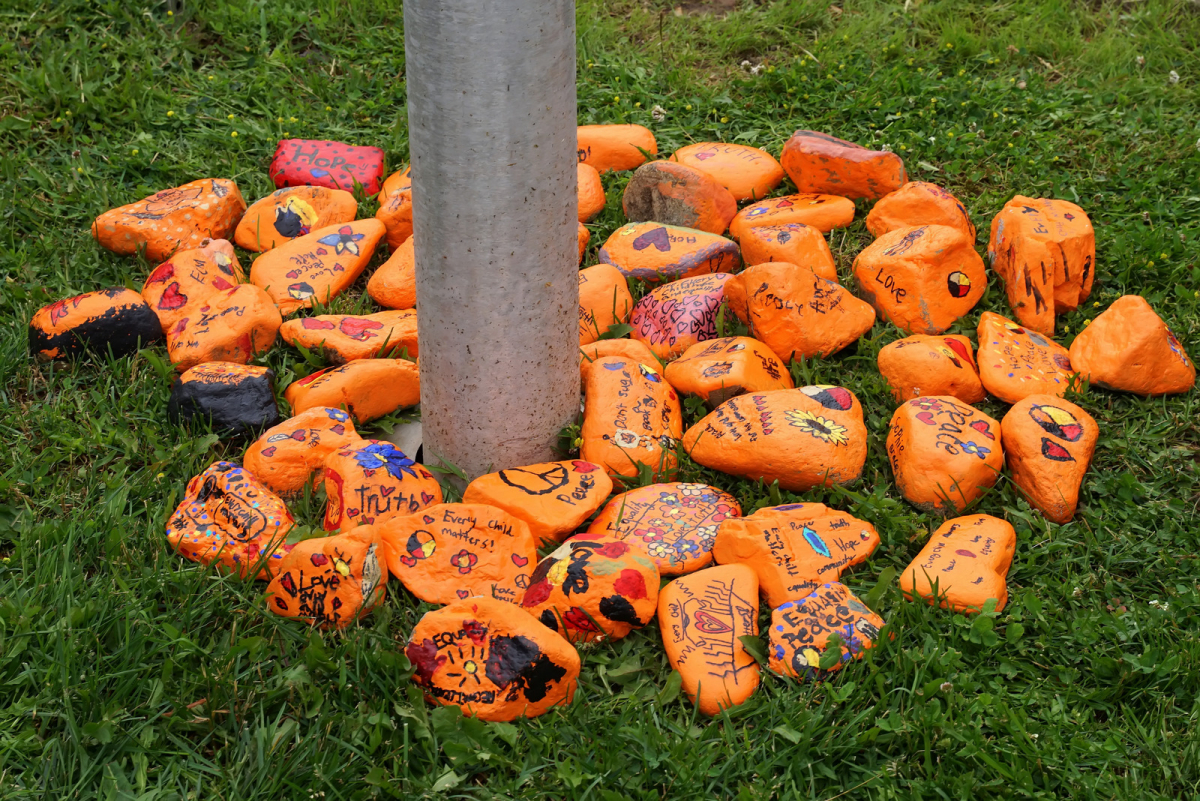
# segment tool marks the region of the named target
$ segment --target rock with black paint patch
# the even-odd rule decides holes
[[[41,360],[64,359],[78,356],[87,351],[103,354],[111,350],[114,356],[120,357],[135,352],[138,348],[163,339],[163,334],[158,318],[139,293],[123,288],[113,288],[86,293],[52,303],[36,312],[29,325],[29,344],[31,352]]]
[[[191,368],[177,378],[172,388],[167,410],[169,419],[173,422],[187,421],[195,418],[210,419],[214,430],[237,436],[254,434],[278,423],[280,419],[272,387],[275,374],[268,368],[228,362],[207,362]]]

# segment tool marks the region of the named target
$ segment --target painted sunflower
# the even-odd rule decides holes
[[[791,410],[784,413],[789,424],[799,428],[819,440],[839,446],[848,444],[847,428],[806,410]]]

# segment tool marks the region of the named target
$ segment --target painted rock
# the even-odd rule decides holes
[[[316,186],[353,192],[355,184],[361,184],[365,193],[370,196],[378,193],[385,170],[385,155],[382,149],[375,147],[355,146],[335,141],[294,139],[286,139],[279,142],[269,168],[269,173],[277,188],[292,186]]]
[[[728,520],[721,524],[713,551],[714,559],[721,564],[744,564],[755,571],[760,591],[770,607],[777,608],[790,601],[798,601],[818,589],[821,584],[837,580],[845,570],[866,560],[880,544],[880,538],[871,524],[819,503],[800,503],[761,509],[746,517]]]
[[[1073,367],[1067,350],[1052,340],[991,312],[983,312],[977,330],[978,347],[977,360],[980,377],[984,387],[989,393],[1010,404],[1033,394],[1048,394],[1061,396],[1071,386]]]
[[[784,173],[778,161],[766,151],[750,146],[724,143],[704,142],[686,146],[678,150],[671,156],[671,160],[709,173],[730,192],[736,201],[763,199],[781,183]]]
[[[611,235],[599,252],[598,258],[600,262],[614,265],[628,278],[654,283],[718,272],[733,272],[740,264],[739,250],[733,242],[720,236],[702,231],[648,222],[641,222],[624,225]]]
[[[580,367],[581,373],[581,386],[585,386],[594,363],[599,359],[611,356],[621,357],[629,361],[638,363],[658,373],[663,370],[662,364],[648,347],[642,342],[630,339],[601,340],[582,346]]]
[[[158,318],[152,309],[137,292],[122,288],[114,288],[85,293],[47,305],[35,313],[29,324],[28,333],[30,351],[40,360],[73,358],[87,351],[105,354],[110,350],[117,357],[127,355],[163,338],[163,334]]]
[[[187,307],[188,315],[180,318],[167,333],[168,355],[178,371],[183,372],[201,363],[219,361],[244,364],[254,357],[269,350],[274,344],[282,319],[278,309],[265,291],[252,284],[240,284],[227,291],[211,296],[199,305]]]
[[[709,568],[671,581],[659,593],[658,617],[663,644],[672,667],[681,674],[683,690],[702,713],[711,716],[747,700],[757,688],[760,680],[760,665],[746,650],[739,637],[757,636],[758,596],[757,578],[751,569],[742,564]]]
[[[1060,524],[1069,522],[1075,513],[1081,484],[1095,450],[1099,432],[1097,423],[1083,408],[1053,395],[1032,395],[1014,404],[1001,422],[1006,460],[1012,472],[1013,481],[1033,506],[1040,510],[1047,519]]]
[[[882,235],[857,256],[854,263],[854,272],[862,297],[874,306],[880,316],[908,333],[929,334],[942,333],[977,304],[986,289],[987,279],[982,259],[960,229],[937,225],[912,228],[896,229]]]
[[[581,223],[577,223],[578,263],[582,263],[590,237],[590,231]]]
[[[417,322],[416,311],[410,310],[388,311],[365,315],[323,315],[293,319],[283,323],[280,329],[280,337],[289,344],[312,350],[322,348],[327,358],[337,364],[363,359],[399,357],[404,353],[414,358],[418,355]]]
[[[416,300],[415,246],[413,238],[409,237],[405,242],[394,249],[388,259],[374,271],[367,283],[367,291],[370,298],[378,304],[389,309],[402,310],[415,308]]]
[[[579,295],[579,335],[580,345],[590,344],[607,332],[610,326],[628,322],[633,306],[633,302],[625,276],[616,268],[608,264],[600,264],[578,271]]]
[[[573,643],[620,639],[650,623],[656,613],[660,582],[658,568],[643,552],[618,539],[596,538],[581,535],[569,539],[552,553],[539,561],[521,601],[521,606],[548,627],[560,633]]]
[[[295,414],[317,406],[346,409],[360,424],[392,413],[401,407],[416,406],[420,400],[419,370],[416,364],[402,359],[362,359],[349,362],[342,366],[319,371],[290,384],[283,394]]]
[[[284,540],[295,522],[284,502],[264,486],[249,472],[230,462],[218,461],[188,483],[184,498],[167,522],[166,533],[170,546],[187,559],[228,571],[243,577],[268,578],[276,573],[285,555],[292,548]]]
[[[1070,361],[1083,378],[1102,388],[1133,393],[1144,396],[1182,393],[1190,390],[1195,384],[1196,369],[1180,342],[1143,297],[1127,294],[1115,301],[1076,337],[1070,348]]]
[[[430,603],[447,604],[476,595],[490,596],[518,605],[538,559],[535,541],[524,521],[494,507],[463,503],[440,503],[415,514],[395,518],[382,527],[389,571],[417,598]]]
[[[882,618],[871,610],[842,584],[830,581],[802,599],[785,603],[773,611],[769,634],[769,669],[779,674],[800,678],[816,678],[839,669],[848,661],[860,658],[866,650],[874,647],[885,624]],[[820,658],[835,633],[840,637],[841,660],[824,669],[820,668]]]
[[[681,354],[689,347],[717,336],[716,321],[724,296],[724,286],[734,276],[724,273],[714,273],[678,280],[657,288],[642,297],[634,307],[630,318],[631,338],[646,343],[659,359],[667,361]]]
[[[350,192],[321,186],[290,186],[276,191],[257,201],[246,210],[234,233],[234,240],[239,247],[253,252],[263,252],[324,227],[349,223],[357,217],[357,203]]]
[[[601,466],[579,460],[537,464],[501,470],[478,477],[467,486],[463,495],[463,502],[469,504],[485,504],[502,510],[524,521],[528,526],[536,542],[559,542],[576,529],[604,504],[613,489],[613,483]]]
[[[587,534],[588,538],[609,537],[624,541],[646,553],[655,564],[661,575],[679,575],[693,572],[712,564],[712,551],[720,525],[727,520],[741,515],[741,507],[733,496],[717,488],[698,483],[665,483],[650,485],[628,491],[613,498],[590,525]]]
[[[639,465],[646,465],[655,474],[672,475],[677,467],[676,444],[682,431],[682,416],[679,397],[658,371],[641,364],[621,357],[604,357],[593,364],[585,388],[585,410],[582,428],[580,456],[585,461],[600,465],[611,474],[633,478],[637,476]]]
[[[910,181],[879,200],[865,218],[866,227],[873,236],[879,237],[893,230],[930,225],[953,227],[960,230],[970,243],[975,243],[976,230],[964,205],[951,193],[935,184],[919,181]]]
[[[759,392],[793,388],[794,384],[788,368],[765,344],[748,337],[726,337],[697,343],[688,348],[679,358],[666,367],[664,374],[669,384],[679,392],[702,397],[712,409],[733,397],[749,392]]]
[[[867,435],[861,406],[853,393],[843,387],[820,385],[786,390],[746,394],[730,399],[690,428],[683,438],[684,450],[699,464],[730,474],[768,483],[778,480],[781,488],[800,493],[819,485],[850,484],[860,477],[866,459]]]
[[[315,472],[319,476],[325,461],[332,453],[360,439],[347,412],[327,407],[313,407],[267,430],[247,450],[243,459],[244,467],[271,490],[285,497],[299,493]]]
[[[854,218],[855,208],[854,202],[848,198],[830,194],[800,193],[756,202],[741,209],[730,224],[729,231],[731,238],[740,243],[746,236],[748,231],[754,227],[795,224],[804,224],[824,233],[850,225]]]
[[[574,646],[516,606],[489,598],[479,597],[457,602],[426,614],[414,629],[404,652],[416,670],[412,680],[424,690],[427,699],[435,704],[460,706],[464,715],[488,721],[505,721],[541,715],[554,706],[569,704],[574,694],[580,669],[580,658]]]
[[[413,206],[411,185],[391,192],[381,191],[379,205],[375,218],[385,226],[387,244],[393,253],[412,237],[413,229]]]
[[[868,303],[859,299],[838,284],[820,276],[803,266],[781,262],[770,262],[749,267],[725,285],[725,298],[731,311],[749,327],[750,335],[767,345],[772,351],[788,362],[800,357],[829,356],[855,342],[874,325],[875,311]]]
[[[881,349],[877,358],[878,369],[891,389],[893,398],[898,402],[929,395],[950,396],[967,403],[977,403],[983,401],[986,395],[978,373],[971,342],[965,336],[953,335],[932,336],[928,335],[914,335],[893,342]]]
[[[323,523],[325,529],[347,531],[362,525],[379,525],[396,518],[407,516],[442,502],[443,497],[440,485],[430,471],[407,456],[389,442],[359,439],[348,443],[328,456],[323,465],[323,476],[327,499],[326,511]]]
[[[736,201],[729,191],[710,174],[699,169],[669,161],[655,161],[643,165],[636,170],[626,186],[622,200],[625,216],[632,222],[650,221],[720,234],[724,232],[737,211]]]
[[[142,200],[103,213],[92,223],[92,235],[101,246],[119,255],[127,256],[134,255],[144,246],[146,258],[155,264],[165,261],[177,250],[200,247],[206,239],[229,239],[247,206],[233,180],[206,178],[161,191]]]
[[[1009,301],[1017,320],[1026,327],[1046,335],[1054,335],[1055,315],[1073,310],[1089,296],[1095,276],[1095,237],[1093,227],[1086,213],[1078,206],[1065,200],[1035,199],[1018,195],[1008,202],[992,222],[988,252],[991,266],[1004,281]]]
[[[918,596],[933,605],[941,599],[940,607],[970,613],[979,613],[990,598],[997,601],[995,612],[1001,611],[1007,602],[1006,577],[1015,551],[1016,537],[1013,526],[1001,519],[987,515],[971,515],[947,520],[935,531],[919,554],[900,576],[899,583],[903,594],[911,600]]]
[[[251,267],[250,282],[267,290],[285,317],[302,308],[312,307],[313,302],[327,303],[354,283],[369,261],[385,232],[383,224],[374,219],[364,219],[341,225],[328,226],[279,246],[257,258]]]
[[[378,534],[373,526],[362,526],[346,534],[305,540],[296,545],[282,560],[266,592],[268,609],[281,617],[296,619],[325,628],[345,628],[383,602],[386,596],[387,566],[382,557]]]
[[[976,409],[949,396],[926,396],[905,402],[893,414],[887,439],[887,451],[898,489],[909,502],[920,509],[944,514],[965,509],[998,480],[1004,463],[1000,423]]]
[[[836,263],[824,236],[818,229],[799,223],[757,226],[749,229],[741,238],[740,243],[744,264],[751,265],[772,262],[790,263],[809,268],[820,277],[836,282],[838,278]]]
[[[643,150],[651,156],[657,155],[657,144],[653,133],[643,126],[631,124],[578,125],[577,137],[578,161],[594,168],[600,173],[635,169],[647,160]]]
[[[411,188],[412,184],[411,166],[407,166],[392,173],[385,178],[380,189],[380,198]]]
[[[195,309],[217,294],[231,289],[245,280],[244,272],[238,261],[232,244],[225,240],[209,240],[200,247],[177,252],[170,260],[159,265],[150,273],[142,289],[142,296],[158,316],[164,335],[181,319],[195,313]]]
[[[598,171],[594,167],[580,162],[577,166],[577,203],[578,223],[590,222],[604,210],[606,203],[606,197],[603,185]]]
[[[265,367],[226,362],[207,362],[193,367],[177,377],[172,387],[167,410],[168,418],[173,422],[185,421],[195,418],[210,422],[214,430],[239,435],[256,433],[280,422],[273,389],[274,373]]]
[[[837,194],[843,197],[877,199],[897,190],[908,180],[901,158],[893,152],[876,151],[815,131],[797,130],[784,146],[781,157],[782,167],[800,192]]]

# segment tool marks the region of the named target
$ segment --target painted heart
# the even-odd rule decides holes
[[[311,175],[316,178],[320,178],[329,176],[331,174],[326,170],[316,168],[312,168],[310,171]]]
[[[782,200],[776,204],[776,208],[788,208],[794,205],[791,201],[784,199],[786,200]]]
[[[705,611],[701,610],[697,610],[694,619],[696,628],[700,631],[707,634],[712,634],[727,633],[732,631],[732,627],[728,624]]]
[[[165,262],[157,267],[149,276],[146,283],[159,283],[167,281],[174,276],[174,268],[172,262]]]
[[[220,276],[215,276],[211,284],[217,289],[220,290],[232,289],[234,287],[230,283]]]
[[[381,495],[386,498],[387,497],[394,492],[396,488],[393,486],[382,486],[380,489]]]
[[[669,234],[665,227],[658,227],[639,236],[632,242],[634,250],[640,251],[652,246],[662,253],[670,250],[671,246]]]
[[[276,447],[269,447],[261,451],[261,455],[265,458],[270,458],[274,455],[276,451]]]
[[[332,426],[330,430],[337,435],[344,435],[345,431],[345,426],[341,424],[337,424]]]
[[[361,521],[362,525],[363,524],[369,525],[374,523],[375,518],[373,517],[363,517]]]
[[[916,414],[916,419],[927,425],[935,425],[933,414],[927,410]]]
[[[295,269],[286,273],[286,276],[291,279],[296,279],[300,277],[301,273],[300,269]]]
[[[456,593],[460,599],[466,599],[469,595],[469,590],[456,590]]]
[[[432,525],[435,520],[432,516],[426,515],[423,518],[424,523],[428,525]],[[428,493],[423,493],[423,500],[426,494]],[[429,497],[432,499],[432,496]]]
[[[765,428],[763,430],[764,436],[768,436],[772,434],[773,433],[773,429]]]
[[[406,566],[410,568],[416,566],[417,559],[413,557],[409,556],[401,556],[400,561]]]
[[[512,554],[511,558],[514,564],[519,567],[524,567],[528,564],[529,560],[527,557],[522,557],[516,554]]]
[[[996,439],[990,431],[990,426],[986,421],[978,420],[971,423],[970,427],[980,433],[992,440]]]
[[[316,255],[320,256],[327,255],[328,251],[326,249],[322,248],[317,248],[315,252],[317,254]]]
[[[339,263],[335,263],[334,267],[332,269],[336,272],[340,272],[344,271],[344,267]]]
[[[325,320],[320,320],[316,318],[304,318],[302,321],[302,327],[307,330],[330,330],[335,328],[335,324]]]
[[[160,309],[171,310],[178,309],[184,306],[187,302],[187,296],[179,292],[179,285],[177,281],[168,286],[160,299],[158,306]]]
[[[571,463],[576,472],[585,473],[589,473],[599,469],[597,465],[587,462],[576,460]]]
[[[703,152],[695,154],[695,158],[698,160],[703,161],[716,155],[715,153],[711,152]]]
[[[348,517],[357,517],[361,512],[361,510],[357,508],[349,509],[346,511]]]

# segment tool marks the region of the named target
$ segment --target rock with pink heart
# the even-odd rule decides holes
[[[559,542],[576,529],[604,504],[613,489],[613,483],[601,466],[581,460],[558,461],[505,469],[478,477],[468,485],[463,495],[463,503],[488,505],[501,509],[526,522],[537,542]]]
[[[324,462],[323,472],[327,501],[324,529],[347,531],[359,525],[379,525],[395,518],[408,515],[442,502],[443,498],[440,484],[429,470],[404,454],[391,443],[368,439],[353,441],[331,454]]]
[[[407,356],[414,359],[418,356],[417,315],[414,309],[385,311],[364,315],[323,315],[293,319],[282,323],[279,336],[288,344],[322,352],[329,361],[340,364],[360,359],[382,358]]]
[[[167,333],[168,355],[178,371],[183,372],[199,364],[216,361],[245,364],[253,357],[267,351],[274,345],[282,319],[278,309],[265,291],[251,284],[238,284],[230,289],[216,293],[202,302],[186,306],[187,314],[177,320]]]
[[[159,265],[150,273],[140,293],[158,317],[165,335],[181,319],[188,316],[214,296],[244,282],[245,276],[231,243],[221,238],[202,242],[199,247],[177,252],[168,260]]]
[[[599,252],[598,261],[617,267],[626,277],[650,283],[675,280],[710,273],[732,273],[740,266],[741,261],[737,245],[725,237],[699,230],[651,222],[634,222],[621,227],[611,235]]]
[[[642,297],[634,307],[629,321],[633,329],[631,337],[646,344],[659,359],[665,361],[675,358],[697,343],[717,337],[717,318],[724,296],[724,286],[733,276],[726,273],[716,273],[678,280],[659,287]]]
[[[341,409],[320,406],[308,409],[265,431],[248,449],[243,458],[243,467],[273,491],[285,497],[301,492],[310,479],[318,480],[325,461],[331,454],[360,439],[349,414]]]
[[[266,290],[285,316],[303,308],[310,308],[314,302],[325,304],[354,284],[371,258],[377,245],[386,233],[385,225],[374,217],[325,227],[291,240],[259,256],[251,266],[250,281]]]

